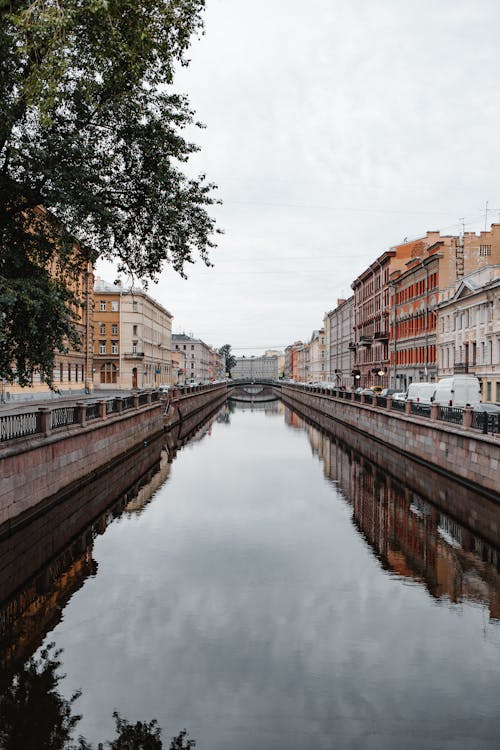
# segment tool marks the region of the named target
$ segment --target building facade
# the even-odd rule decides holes
[[[444,377],[456,374],[474,374],[481,380],[482,401],[500,403],[500,265],[481,268],[456,282],[454,294],[448,290],[437,311],[437,342],[439,376]]]
[[[94,326],[94,386],[99,389],[117,389],[154,388],[160,385],[172,383],[171,347],[172,343],[171,329],[173,315],[161,305],[142,290],[127,289],[120,285],[110,284],[100,279],[96,279],[94,290],[95,305]]]
[[[326,313],[324,320],[328,321],[325,327],[328,333],[327,340],[328,366],[329,373],[328,380],[335,383],[338,387],[351,388],[356,382],[354,368],[354,297],[352,296],[347,299],[338,299],[336,308]]]
[[[236,365],[232,371],[232,379],[247,379],[251,380],[258,379],[277,379],[279,376],[279,367],[278,356],[274,355],[270,356],[265,356],[236,357]]]
[[[204,382],[216,379],[216,374],[217,362],[216,354],[213,348],[200,339],[195,338],[184,333],[172,334],[172,348],[185,354],[185,380],[194,380],[197,382]]]

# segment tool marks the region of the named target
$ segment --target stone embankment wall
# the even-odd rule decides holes
[[[431,467],[414,461],[402,460],[400,453],[377,440],[313,409],[298,404],[294,401],[293,408],[307,423],[322,431],[337,446],[337,450],[347,454],[350,462],[358,462],[370,465],[372,470],[381,471],[389,488],[390,483],[406,486],[406,492],[412,497],[414,492],[427,500],[444,513],[454,518],[463,526],[486,541],[496,549],[500,548],[500,504],[490,497],[476,491],[457,481],[453,477],[439,474]],[[336,479],[335,472],[329,477]]]
[[[193,389],[186,388],[174,389],[169,393],[168,397],[164,398],[165,413],[164,420],[165,429],[168,430],[184,421],[206,408],[224,402],[227,396],[227,385],[225,383],[214,386],[208,387],[200,386]]]
[[[410,459],[422,462],[438,471],[452,476],[475,488],[485,490],[500,502],[500,438],[466,430],[460,426],[437,422],[397,412],[388,412],[376,407],[333,397],[325,394],[311,393],[296,387],[283,385],[282,397],[292,405],[296,403],[310,408],[373,438],[393,448]]]
[[[0,532],[4,532],[6,526],[14,528],[42,510],[53,496],[57,496],[64,490],[72,491],[93,478],[119,459],[124,458],[157,435],[196,414],[211,404],[221,403],[225,400],[226,386],[222,385],[213,387],[208,386],[175,393],[170,399],[146,403],[121,413],[106,414],[106,409],[102,409],[100,418],[51,431],[3,443],[0,449]]]

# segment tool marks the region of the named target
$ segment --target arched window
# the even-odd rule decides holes
[[[101,365],[100,372],[100,383],[117,383],[117,368],[115,364],[108,362]]]

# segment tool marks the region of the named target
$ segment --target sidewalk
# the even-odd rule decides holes
[[[101,390],[95,389],[91,394],[87,394],[83,391],[64,391],[59,394],[51,394],[44,397],[33,397],[24,399],[20,398],[11,400],[5,403],[0,403],[0,416],[5,416],[29,412],[36,411],[41,407],[50,407],[55,408],[74,404],[79,401],[88,401],[92,402],[119,397],[127,397],[134,392],[130,390]]]

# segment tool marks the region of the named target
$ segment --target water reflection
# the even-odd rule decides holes
[[[499,508],[457,485],[411,464],[357,433],[298,414],[276,403],[227,405],[201,427],[185,423],[159,443],[146,446],[99,485],[62,502],[34,525],[0,541],[0,590],[6,594],[1,612],[3,681],[0,696],[12,713],[23,704],[14,687],[35,676],[30,660],[34,651],[38,674],[50,640],[63,649],[65,678],[49,677],[67,720],[83,715],[72,727],[73,735],[81,730],[92,746],[113,734],[112,711],[140,722],[120,721],[115,730],[127,737],[147,730],[156,743],[158,727],[188,728],[204,750],[302,750],[306,747],[426,750],[496,748],[498,732],[497,687],[500,652],[498,557],[500,529]],[[37,695],[38,710],[49,716],[49,696]],[[189,747],[187,735],[179,735],[175,748]]]
[[[430,500],[441,499],[446,481],[429,470],[419,467],[420,478],[433,487],[432,498],[415,491],[401,480],[354,451],[346,440],[347,432],[331,424],[329,433],[312,425],[313,416],[309,415],[309,422],[287,407],[284,420],[290,427],[307,432],[313,454],[323,463],[324,475],[338,486],[352,509],[353,522],[379,558],[383,566],[397,575],[424,584],[431,595],[437,599],[458,603],[465,600],[481,604],[488,608],[490,618],[500,620],[500,558],[499,549],[465,527]],[[461,505],[480,509],[479,514],[487,514],[493,531],[500,521],[500,509],[484,497],[453,484],[455,493],[461,493]],[[388,449],[383,448],[385,464],[388,460]],[[432,473],[432,480],[423,476],[426,472]],[[398,459],[402,471],[406,462]],[[371,441],[365,437],[365,450]],[[330,434],[337,429],[337,436]]]

